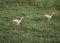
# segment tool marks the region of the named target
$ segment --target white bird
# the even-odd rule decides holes
[[[17,28],[18,26],[21,22],[24,17],[20,17],[22,18],[20,20],[16,19],[12,19],[14,20],[12,21],[17,23]]]
[[[54,13],[53,11],[51,14],[51,15],[45,13],[44,18],[45,16],[45,20],[46,19],[49,21],[52,17]]]

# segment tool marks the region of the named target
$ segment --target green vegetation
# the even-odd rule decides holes
[[[60,0],[0,0],[0,43],[60,43]],[[45,12],[49,13],[51,11],[55,12],[55,13],[50,21],[46,21],[44,18],[43,13]],[[20,23],[17,29],[15,22],[14,24],[12,20],[15,18],[19,18],[18,19],[23,16],[24,18],[21,23],[21,25]]]

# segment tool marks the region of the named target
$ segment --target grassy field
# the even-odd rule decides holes
[[[54,9],[51,10],[55,12],[55,13],[50,21],[47,21],[44,19],[43,12],[50,12],[51,11],[48,7],[47,9],[43,8],[38,8],[35,6],[25,5],[21,6],[20,4],[20,6],[15,4],[16,5],[10,5],[12,6],[7,5],[1,6],[3,7],[0,6],[1,7],[0,10],[0,43],[60,43],[60,11],[58,11]],[[20,23],[17,29],[16,25],[12,20],[15,18],[19,19],[20,18],[23,16],[24,18],[21,23],[21,25]]]

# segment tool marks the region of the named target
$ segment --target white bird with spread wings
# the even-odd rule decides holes
[[[14,20],[12,21],[17,23],[17,28],[18,26],[21,22],[24,17],[20,17],[22,18],[18,20],[19,19],[12,19]]]
[[[50,15],[45,13],[44,16],[46,20],[47,18],[48,22],[52,17],[54,13],[55,12],[51,12],[51,14]]]

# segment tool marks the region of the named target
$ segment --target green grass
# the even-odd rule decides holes
[[[49,9],[46,10],[46,9],[37,8],[33,6],[15,6],[17,7],[13,6],[7,6],[9,7],[2,8],[0,11],[0,43],[60,43],[60,12],[59,11],[55,11],[55,13],[50,21],[46,22],[48,21],[44,20],[43,13],[44,11],[49,12]],[[23,16],[24,18],[21,23],[21,25],[20,23],[17,29],[15,22],[14,24],[12,20],[15,18],[19,18],[18,19]]]

